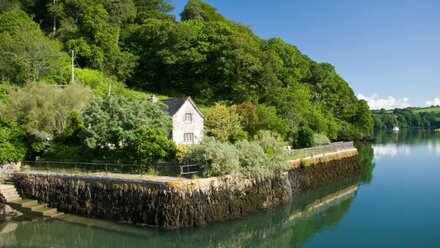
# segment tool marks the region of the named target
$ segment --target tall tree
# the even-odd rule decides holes
[[[0,14],[0,47],[0,80],[21,85],[28,81],[40,80],[51,74],[61,73],[62,66],[68,64],[67,55],[61,51],[61,45],[57,42],[46,37],[35,22],[24,12],[20,10],[12,10]]]
[[[241,117],[236,113],[235,106],[229,107],[223,104],[215,104],[212,108],[208,115],[207,115],[205,123],[205,127],[207,135],[212,136],[221,141],[227,141],[235,134],[242,131],[241,121]]]
[[[133,97],[112,96],[104,99],[95,98],[88,109],[84,114],[84,129],[81,135],[84,144],[93,149],[110,149],[111,146],[118,147],[126,145],[129,140],[134,140],[135,136],[136,130],[142,126],[166,133],[170,132],[171,124],[171,119],[162,109],[162,105],[153,103]]]
[[[201,0],[189,0],[187,4],[186,4],[182,13],[181,14],[181,20],[183,21],[190,20],[211,21],[227,21],[222,15],[218,14],[216,9],[210,5],[205,3]]]
[[[82,112],[87,106],[91,93],[90,89],[75,83],[66,86],[62,88],[42,83],[30,83],[21,88],[11,91],[8,103],[0,105],[0,112],[4,115],[16,121],[29,133],[43,139],[52,139],[55,135],[63,133],[65,129],[69,114],[72,112]]]
[[[171,13],[174,8],[169,2],[168,0],[135,0],[135,4],[137,12],[136,22],[141,24],[146,22],[149,19],[157,19],[174,20],[174,16]]]

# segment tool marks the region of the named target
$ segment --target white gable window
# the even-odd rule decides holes
[[[184,117],[184,121],[187,122],[192,122],[192,114],[190,113],[185,113]]]
[[[193,144],[194,142],[194,134],[192,133],[184,133],[184,143]]]

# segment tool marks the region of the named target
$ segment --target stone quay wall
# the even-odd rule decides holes
[[[292,170],[261,175],[249,178],[228,175],[220,177],[189,180],[178,179],[162,182],[76,175],[33,173],[15,173],[14,182],[20,194],[24,197],[38,200],[67,213],[106,219],[170,229],[205,225],[209,223],[239,218],[260,210],[272,207],[290,200],[293,193],[317,187],[360,172],[361,166],[355,152],[351,151],[327,158],[319,158],[314,165],[304,168],[300,167]]]

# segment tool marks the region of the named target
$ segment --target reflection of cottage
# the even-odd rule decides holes
[[[179,98],[175,98],[161,101],[161,102],[167,105],[167,110],[172,118],[172,139],[177,145],[182,144],[196,144],[200,142],[203,137],[204,117],[200,110],[197,107],[190,97],[183,97]]]

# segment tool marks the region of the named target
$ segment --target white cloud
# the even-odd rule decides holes
[[[358,94],[357,96],[359,100],[360,99],[366,100],[371,109],[382,109],[380,108],[388,109],[401,108],[405,108],[411,106],[409,102],[409,98],[403,97],[405,98],[399,98],[397,99],[392,96],[390,96],[387,98],[379,98],[377,94],[373,94],[373,96],[369,97],[366,96],[362,94]]]
[[[434,99],[426,101],[426,106],[427,106],[437,105],[435,106],[440,105],[440,98],[434,98]]]

